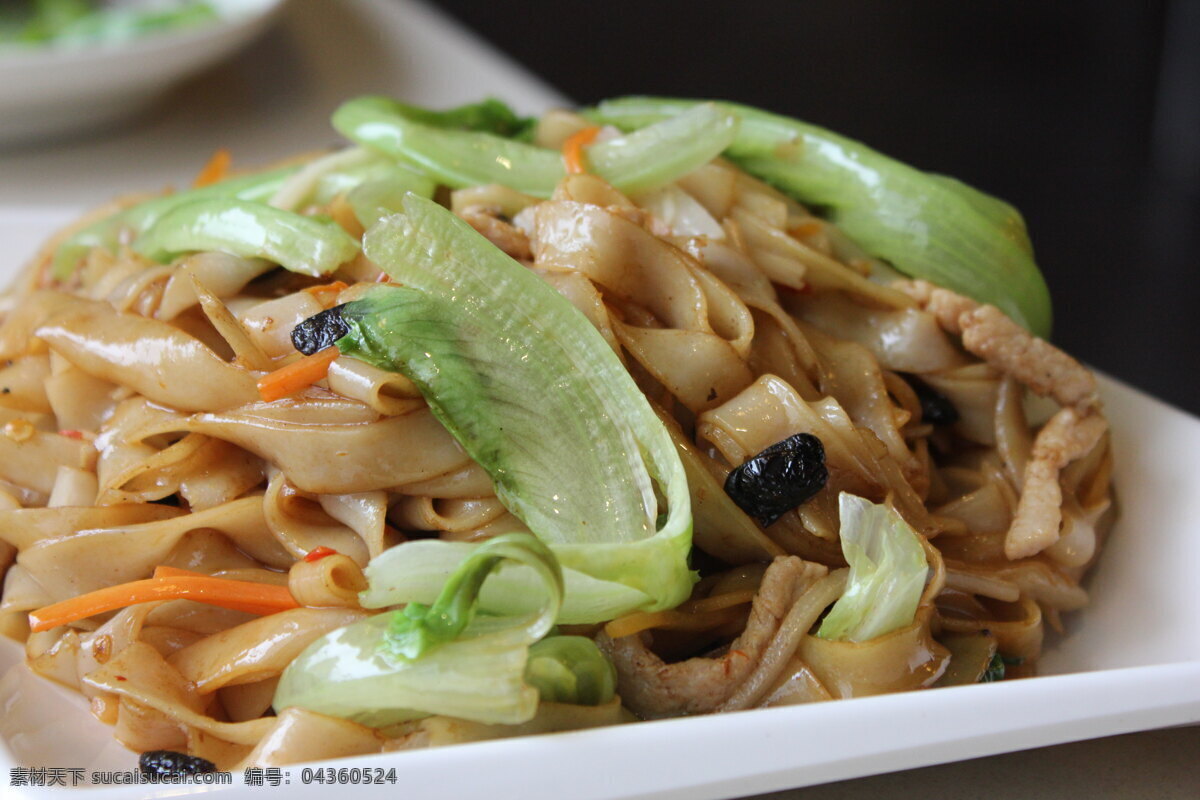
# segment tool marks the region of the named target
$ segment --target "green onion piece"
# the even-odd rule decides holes
[[[944,671],[934,685],[939,687],[974,684],[982,681],[997,655],[997,639],[987,631],[958,634],[942,632],[937,641],[950,652],[950,659]]]
[[[913,622],[929,570],[920,537],[894,509],[842,491],[839,496],[840,536],[842,549],[850,568],[846,589],[824,619],[816,635],[824,639],[861,642],[889,633]]]
[[[1019,213],[1010,205],[948,177],[925,173],[886,156],[862,144],[819,127],[746,106],[720,102],[720,108],[739,117],[742,126],[725,155],[748,172],[772,184],[801,201],[816,206],[872,255],[890,261],[900,272],[953,289],[979,301],[994,304],[1037,335],[1047,337],[1051,328],[1051,304],[1048,289],[1035,263],[1025,225]],[[586,113],[589,118],[628,130],[655,124],[695,108],[697,101],[632,97],[606,101]]]
[[[365,254],[404,287],[381,286],[343,307],[342,317],[351,331],[336,343],[344,354],[410,377],[422,391],[434,413],[473,458],[491,474],[499,500],[553,551],[563,566],[613,585],[613,592],[640,602],[587,621],[598,622],[637,608],[654,610],[673,607],[687,597],[694,579],[686,564],[691,542],[691,512],[685,473],[671,438],[620,361],[587,319],[556,291],[435,202],[408,195],[403,213],[385,219],[364,235]],[[656,481],[666,499],[667,517],[660,527]]]
[[[133,240],[150,228],[161,218],[180,206],[207,199],[229,198],[258,203],[266,202],[299,167],[287,167],[229,179],[207,186],[152,199],[107,217],[80,230],[65,240],[56,251],[53,267],[54,278],[67,280],[91,249],[99,247],[115,253],[121,242]]]
[[[316,276],[331,274],[338,266],[355,257],[359,250],[358,242],[333,222],[305,216],[255,203],[231,199],[206,199],[178,206],[161,217],[133,244],[136,251],[154,260],[165,262],[175,255],[186,252],[217,250],[244,257],[260,257],[278,264],[291,271]]]
[[[612,699],[616,691],[616,669],[591,639],[581,636],[550,636],[532,645],[530,649],[525,675],[526,681],[537,689],[542,701],[587,705],[600,705]]]
[[[1003,680],[1005,676],[1006,666],[1004,658],[997,652],[990,660],[986,669],[979,680],[980,683],[993,682]]]
[[[562,598],[562,581],[557,563],[547,547],[528,534],[507,534],[482,543],[454,572],[433,608],[379,614],[330,633],[310,645],[283,671],[272,705],[279,711],[294,706],[380,728],[431,714],[441,714],[488,723],[517,724],[534,716],[540,694],[525,678],[531,645],[550,632]],[[499,558],[529,568],[536,581],[525,585],[525,591],[541,600],[540,609],[521,616],[491,617],[474,613],[474,597]]]
[[[361,96],[342,105],[333,115],[333,127],[355,142],[387,154],[453,188],[498,183],[536,197],[549,197],[565,173],[560,153],[483,132],[441,129],[411,118],[391,99]],[[588,159],[596,173],[624,192],[637,193],[661,187],[711,160],[733,141],[737,130],[736,117],[711,105],[702,105],[679,116],[628,135],[594,145],[588,149]]]

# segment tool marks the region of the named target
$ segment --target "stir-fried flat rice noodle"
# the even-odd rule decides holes
[[[253,254],[202,250],[159,264],[120,236],[85,251],[72,271],[54,271],[57,241],[35,258],[3,299],[0,381],[0,631],[23,643],[32,670],[81,692],[119,740],[134,750],[182,750],[223,767],[278,764],[663,717],[828,700],[976,681],[998,657],[1011,677],[1034,674],[1047,627],[1088,602],[1081,583],[1113,516],[1109,438],[1091,373],[990,306],[924,282],[891,278],[839,228],[719,157],[652,191],[627,195],[595,174],[566,174],[545,199],[493,184],[441,190],[442,204],[577,307],[628,371],[674,440],[690,486],[698,580],[684,604],[564,629],[595,640],[616,669],[616,698],[595,704],[543,701],[530,720],[506,725],[436,714],[378,728],[301,707],[273,708],[276,687],[289,664],[320,637],[380,613],[361,604],[365,567],[403,543],[419,539],[474,543],[529,529],[498,495],[491,475],[448,430],[412,379],[346,355],[277,400],[260,397],[261,379],[301,359],[290,336],[298,323],[361,296],[387,275],[359,251],[319,278]],[[885,505],[917,534],[928,572],[909,623],[860,641],[816,634],[852,574],[840,541],[842,493]],[[810,498],[767,522],[744,510],[722,489],[732,471],[797,433],[819,438],[828,478]],[[109,587],[199,575],[229,579],[289,600],[271,614],[255,607],[146,596],[31,633],[29,613]],[[352,189],[321,181],[327,172],[378,169],[377,157],[357,151],[296,175],[273,196],[357,243],[372,222],[354,214]],[[560,111],[539,129],[540,145],[556,149],[587,122]],[[1032,395],[1055,408],[1033,413]]]

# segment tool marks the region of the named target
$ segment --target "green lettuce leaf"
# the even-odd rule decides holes
[[[843,552],[851,568],[846,589],[824,619],[817,633],[819,637],[832,640],[865,641],[911,624],[914,618],[929,570],[920,537],[894,509],[842,491],[839,496],[840,536]]]
[[[272,704],[278,710],[294,706],[380,728],[431,714],[442,714],[489,723],[515,724],[529,720],[537,710],[539,690],[524,679],[531,647],[551,630],[562,600],[563,586],[558,564],[546,546],[527,533],[502,535],[477,546],[458,566],[431,607],[412,604],[401,610],[380,614],[329,633],[309,646],[284,670]],[[525,590],[542,601],[539,610],[518,616],[492,617],[476,614],[476,602],[481,585],[502,561],[513,561],[529,568],[535,579]],[[573,661],[546,653],[574,675],[577,662],[582,684],[597,668],[584,656]],[[570,689],[572,682],[550,664],[539,669],[558,675],[553,684]]]
[[[452,188],[498,183],[536,197],[549,197],[566,172],[560,152],[543,148],[481,130],[467,130],[431,124],[428,115],[447,112],[415,112],[414,108],[383,97],[358,97],[345,103],[333,114],[333,126],[350,140],[389,156]],[[596,173],[627,193],[646,192],[666,185],[718,156],[734,139],[737,131],[736,117],[711,105],[699,105],[686,113],[588,148],[587,160]]]
[[[343,354],[407,375],[418,386],[443,424],[493,479],[499,500],[551,549],[565,568],[589,577],[587,599],[571,594],[583,581],[569,584],[567,604],[574,611],[590,606],[593,614],[579,622],[600,622],[635,609],[654,610],[673,607],[688,596],[694,577],[686,565],[691,543],[691,511],[685,472],[669,434],[612,350],[584,316],[552,288],[436,203],[408,194],[403,214],[386,218],[364,236],[365,254],[403,286],[379,286],[343,308],[341,315],[350,332],[337,343]],[[388,586],[404,587],[420,575],[402,564],[386,578]],[[667,510],[661,525],[656,487],[665,498]]]
[[[740,122],[737,137],[723,155],[751,174],[757,176],[825,215],[871,254],[888,261],[901,272],[958,291],[981,302],[993,304],[1040,337],[1049,336],[1052,315],[1049,291],[1035,261],[1024,221],[1013,206],[949,177],[924,172],[891,158],[863,144],[820,127],[744,105],[716,103],[721,110],[736,115]],[[607,100],[583,114],[596,121],[635,131],[691,111],[704,101],[646,97],[626,97]]]

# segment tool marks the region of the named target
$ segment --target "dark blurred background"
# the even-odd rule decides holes
[[[437,4],[580,104],[630,92],[733,99],[824,125],[922,168],[952,175],[1015,204],[1024,213],[1056,306],[1054,341],[1090,364],[1195,413],[1200,413],[1200,126],[1200,0],[1053,1],[1019,0],[751,0],[737,3],[691,2],[500,3],[471,0],[437,0]]]

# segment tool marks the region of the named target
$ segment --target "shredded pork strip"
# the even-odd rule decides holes
[[[923,309],[934,315],[943,329],[952,334],[961,336],[964,348],[1004,373],[1011,375],[1039,396],[1050,396],[1063,406],[1082,410],[1098,405],[1097,385],[1093,374],[1073,358],[1044,340],[1033,336],[994,306],[980,304],[951,291],[919,280],[898,282],[895,286],[916,299]]]
[[[764,653],[778,632],[782,621],[795,602],[812,583],[827,573],[826,567],[792,556],[779,556],[768,567],[753,603],[746,628],[724,654],[715,658],[699,657],[669,664],[650,651],[640,634],[614,639],[602,634],[596,641],[612,659],[618,674],[618,692],[626,706],[641,717],[651,719],[717,711],[755,671]]]
[[[992,305],[984,305],[922,280],[896,282],[895,286],[914,298],[949,333],[961,336],[963,347],[1041,396],[1050,396],[1063,407],[1037,433],[1023,476],[1023,488],[1014,520],[1005,537],[1005,555],[1012,560],[1033,556],[1056,542],[1060,535],[1063,496],[1059,480],[1060,472],[1071,462],[1088,454],[1098,444],[1108,425],[1101,413],[1096,381],[1092,373],[1073,358],[1042,339],[1033,336]]]
[[[1033,556],[1058,540],[1062,517],[1062,491],[1059,481],[1060,471],[1071,462],[1086,455],[1097,445],[1107,428],[1106,419],[1097,413],[1082,415],[1073,408],[1063,408],[1050,419],[1037,435],[1024,474],[1024,486],[1014,519],[1005,539],[1005,554],[1011,560]]]

